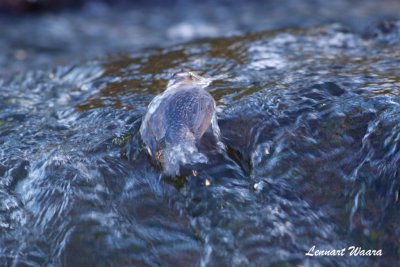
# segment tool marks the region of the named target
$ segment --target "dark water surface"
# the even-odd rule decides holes
[[[400,260],[399,192],[400,184],[400,22],[386,22],[364,34],[336,24],[245,34],[227,38],[217,38],[98,59],[48,70],[29,71],[0,81],[0,266],[397,266]],[[228,146],[227,154],[211,157],[208,165],[198,170],[197,175],[182,176],[175,180],[162,177],[143,149],[138,135],[140,120],[152,98],[164,89],[171,73],[188,69],[205,76],[220,77],[207,88],[218,103],[218,119],[224,142]],[[339,249],[351,246],[359,246],[365,249],[382,249],[383,257],[306,257],[305,253],[314,245],[322,249]]]

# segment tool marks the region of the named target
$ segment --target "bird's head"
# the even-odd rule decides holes
[[[174,73],[169,81],[167,86],[167,90],[170,89],[176,88],[181,86],[190,85],[196,85],[202,88],[206,87],[210,84],[211,80],[200,76],[192,72],[177,72],[179,73]]]

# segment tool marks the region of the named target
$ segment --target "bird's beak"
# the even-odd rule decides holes
[[[208,86],[211,82],[212,80],[205,78],[200,76],[195,73],[191,72],[188,73],[196,80],[196,83],[200,85],[204,88]]]

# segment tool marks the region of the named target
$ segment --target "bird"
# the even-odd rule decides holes
[[[199,142],[206,132],[210,131],[220,145],[220,131],[217,120],[216,111],[216,103],[213,97],[204,89],[210,84],[211,80],[202,77],[192,72],[180,72],[172,75],[164,92],[158,95],[151,101],[143,118],[140,128],[140,135],[150,156],[157,161],[161,163],[164,173],[171,176],[179,175],[180,166],[187,164],[206,163],[207,159],[205,154],[199,152],[198,147]]]

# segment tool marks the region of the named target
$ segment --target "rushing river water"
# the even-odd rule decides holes
[[[400,22],[387,22],[362,34],[336,24],[326,26],[263,32],[200,41],[108,57],[45,71],[33,71],[0,80],[0,266],[396,266],[400,260],[399,194],[400,176]],[[208,89],[217,102],[219,123],[223,141],[227,147],[226,153],[211,155],[209,163],[192,174],[174,179],[162,176],[160,170],[148,157],[138,134],[142,116],[153,97],[163,91],[171,73],[188,69],[215,79]],[[382,251],[382,257],[306,257],[305,253],[314,245],[321,249],[340,249],[354,246]]]

